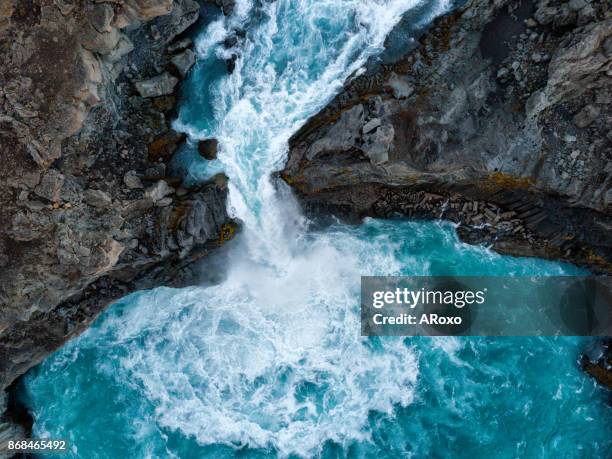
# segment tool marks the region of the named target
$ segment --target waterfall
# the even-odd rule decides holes
[[[450,448],[469,458],[477,447],[511,456],[538,454],[539,445],[530,443],[532,436],[554,443],[559,455],[578,444],[586,454],[607,438],[605,429],[598,429],[584,419],[606,416],[587,400],[592,394],[566,357],[579,343],[574,339],[492,340],[361,338],[358,300],[360,275],[499,274],[561,274],[574,272],[570,266],[538,260],[506,257],[459,242],[451,224],[440,222],[379,221],[370,219],[355,227],[337,224],[323,230],[311,230],[288,188],[271,182],[271,174],[284,165],[289,137],[338,92],[349,75],[360,72],[368,58],[381,52],[387,35],[409,9],[423,6],[419,0],[238,0],[233,16],[215,18],[195,40],[199,61],[184,88],[182,105],[174,128],[188,133],[192,142],[213,136],[219,140],[218,160],[206,162],[185,151],[180,161],[192,181],[223,171],[230,177],[230,213],[243,222],[243,231],[229,250],[225,280],[214,286],[179,289],[160,288],[127,296],[104,313],[90,330],[48,359],[25,380],[24,396],[35,415],[35,433],[41,437],[68,438],[74,457],[325,457],[400,457],[447,456]],[[541,415],[539,431],[513,434],[531,409]],[[448,0],[434,0],[428,5],[429,20],[450,8]],[[577,434],[559,439],[553,433],[572,425]],[[238,31],[244,31],[236,46],[228,48],[223,43]],[[236,55],[234,73],[226,74],[224,60]],[[557,392],[561,395],[554,404],[544,398]],[[560,377],[546,379],[546,370]],[[508,393],[517,384],[524,389]]]

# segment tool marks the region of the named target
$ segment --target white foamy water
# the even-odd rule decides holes
[[[373,410],[392,415],[394,404],[409,404],[418,372],[414,352],[399,339],[367,344],[361,337],[357,304],[359,276],[366,274],[399,272],[398,260],[388,251],[376,251],[372,244],[347,234],[329,233],[306,237],[305,222],[288,190],[276,191],[269,174],[281,168],[286,158],[288,138],[339,90],[347,77],[364,65],[368,57],[382,50],[384,39],[405,11],[417,4],[416,0],[278,1],[265,4],[259,12],[263,19],[249,31],[232,75],[221,79],[210,89],[215,118],[214,128],[203,133],[192,126],[189,119],[180,118],[176,125],[194,138],[216,137],[220,143],[219,159],[230,180],[230,212],[244,223],[241,247],[232,253],[228,278],[220,285],[204,289],[185,289],[164,300],[145,298],[130,311],[129,328],[116,325],[125,333],[154,329],[143,346],[131,350],[124,362],[126,373],[142,380],[149,398],[158,402],[160,423],[193,436],[201,443],[236,443],[259,447],[274,446],[283,456],[290,453],[311,454],[330,438],[338,443],[367,438],[367,414]],[[211,23],[196,45],[201,59],[214,55],[225,58],[232,54],[220,45],[232,28],[242,27],[255,9],[253,2],[241,1],[234,16]],[[431,16],[444,12],[448,5],[446,1],[436,4]]]

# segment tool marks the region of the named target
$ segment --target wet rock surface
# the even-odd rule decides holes
[[[583,370],[597,381],[598,383],[612,391],[612,338],[603,338],[598,344],[600,345],[596,348],[598,356],[596,355],[592,358],[586,354],[583,354],[580,360],[580,364]]]
[[[185,137],[169,129],[176,101],[175,89],[191,58],[185,54],[193,42],[181,35],[197,20],[199,7],[194,0],[164,0],[105,2],[86,0],[82,2],[6,0],[0,8],[0,150],[3,156],[0,166],[0,189],[2,193],[0,244],[0,390],[82,330],[111,302],[137,288],[176,284],[187,278],[188,266],[230,238],[238,227],[226,214],[227,182],[223,175],[191,188],[181,186],[181,178],[169,176],[168,162]]]
[[[216,139],[206,139],[198,141],[198,151],[200,155],[204,158],[208,160],[213,160],[217,158],[218,142]]]
[[[612,271],[612,136],[609,131],[612,120],[612,13],[607,2],[595,0],[549,1],[473,0],[438,21],[420,39],[416,48],[347,82],[343,91],[290,139],[289,159],[280,176],[296,190],[306,210],[314,216],[331,213],[354,221],[366,216],[390,217],[400,215],[416,218],[444,218],[459,222],[458,233],[468,243],[487,243],[495,250],[508,254],[568,260],[598,272]]]

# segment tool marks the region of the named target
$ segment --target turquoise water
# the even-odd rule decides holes
[[[213,18],[196,40],[199,60],[186,85],[176,127],[189,133],[191,140],[213,136],[220,140],[219,160],[209,163],[198,159],[189,144],[175,163],[195,182],[223,169],[230,178],[230,212],[245,223],[243,231],[222,256],[226,270],[218,285],[180,289],[160,288],[131,295],[111,306],[88,331],[62,348],[25,377],[21,394],[35,417],[34,432],[38,437],[67,438],[73,457],[113,458],[134,457],[226,458],[311,457],[338,458],[453,457],[606,457],[611,447],[612,410],[605,403],[606,394],[579,370],[575,359],[587,341],[574,338],[487,339],[427,338],[360,338],[359,309],[359,276],[390,274],[525,275],[560,275],[580,272],[571,266],[539,260],[502,257],[483,248],[461,244],[451,223],[366,220],[361,226],[334,225],[323,230],[310,228],[286,186],[272,184],[270,174],[284,164],[287,138],[337,92],[345,78],[382,50],[385,37],[406,11],[424,5],[411,0],[278,0],[274,2],[252,2],[240,0],[233,18]],[[248,33],[238,50],[225,50],[222,41],[237,27]],[[233,52],[240,54],[233,75],[225,74],[223,60]],[[429,3],[430,18],[449,7],[443,2]]]

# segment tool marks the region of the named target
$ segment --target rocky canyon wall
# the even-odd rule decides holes
[[[388,217],[398,215],[419,218],[445,218],[459,223],[458,233],[465,241],[488,244],[501,253],[568,260],[598,272],[610,273],[612,265],[612,70],[612,13],[609,2],[594,0],[557,1],[470,0],[457,10],[436,21],[433,27],[400,57],[346,83],[344,90],[292,138],[289,159],[281,175],[299,193],[305,208],[315,215],[333,213],[353,220],[368,216]]]
[[[109,302],[135,289],[178,282],[188,274],[189,264],[232,237],[237,225],[226,214],[227,181],[223,175],[193,188],[182,187],[181,178],[172,176],[167,163],[185,138],[170,129],[179,83],[196,60],[192,42],[183,33],[198,20],[200,5],[192,0],[2,0],[0,11],[0,188],[3,198],[0,214],[0,389],[5,387],[71,337],[83,330]],[[229,2],[220,3],[227,13],[232,9]]]

